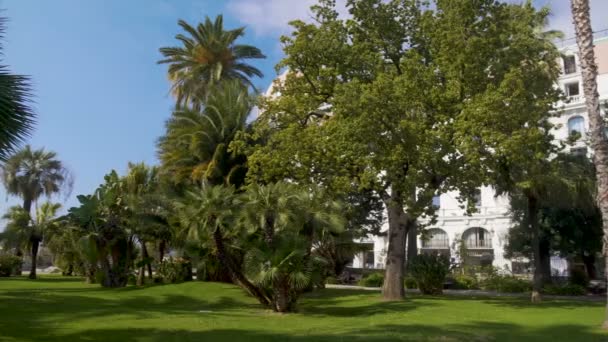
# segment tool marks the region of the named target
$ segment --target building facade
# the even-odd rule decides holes
[[[463,244],[472,263],[490,264],[504,271],[516,273],[523,273],[527,272],[524,260],[510,260],[504,257],[504,249],[512,223],[509,214],[509,200],[504,196],[498,196],[492,187],[481,187],[475,200],[478,212],[468,216],[458,203],[458,192],[448,192],[434,198],[433,203],[437,208],[437,223],[427,228],[429,239],[422,240],[419,236],[417,246],[419,252],[431,251],[449,254],[454,260],[458,259],[459,251]],[[571,153],[589,154],[587,135],[589,124],[582,88],[582,80],[578,55],[578,49],[574,40],[568,40],[561,43],[562,61],[562,73],[556,86],[561,88],[569,100],[556,104],[560,115],[552,119],[557,128],[553,133],[557,142],[566,140],[570,135],[576,132],[581,133],[581,138],[569,148]],[[595,51],[598,68],[598,88],[603,113],[605,113],[608,100],[608,30],[596,33],[595,40]],[[360,241],[368,245],[370,250],[355,257],[352,266],[358,268],[384,268],[388,239],[382,236],[370,236]],[[552,258],[552,271],[561,274],[567,273],[567,263],[559,258]],[[384,230],[389,229],[385,222]]]

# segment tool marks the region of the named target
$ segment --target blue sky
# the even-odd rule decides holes
[[[172,100],[168,94],[169,86],[165,73],[166,66],[155,64],[161,58],[157,48],[174,44],[174,35],[180,31],[176,21],[181,18],[191,23],[223,13],[226,27],[247,26],[247,35],[241,42],[258,46],[268,57],[265,61],[253,63],[265,72],[266,77],[253,83],[264,90],[276,75],[273,67],[282,57],[277,37],[289,32],[288,21],[295,18],[309,19],[309,7],[315,0],[53,0],[0,0],[0,6],[9,20],[4,46],[4,61],[14,73],[30,75],[33,81],[38,121],[35,131],[29,142],[35,148],[43,147],[56,151],[75,176],[73,193],[64,204],[67,208],[76,204],[75,195],[91,193],[112,168],[123,173],[128,161],[155,163],[155,141],[163,132],[163,123],[171,114]],[[554,9],[553,26],[571,33],[568,0],[536,0],[539,5],[551,5]],[[591,0],[595,27],[602,30],[608,8],[608,0]],[[6,196],[4,190],[0,189],[0,213],[18,200]]]

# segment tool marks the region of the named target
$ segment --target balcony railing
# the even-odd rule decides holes
[[[445,239],[440,239],[425,241],[422,242],[422,248],[431,249],[447,249],[449,248],[449,244],[447,238]]]
[[[465,245],[467,249],[492,249],[492,243],[490,239],[485,239],[483,240],[465,240]]]

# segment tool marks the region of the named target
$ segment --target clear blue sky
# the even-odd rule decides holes
[[[268,57],[265,61],[253,63],[265,72],[266,78],[254,82],[263,90],[276,75],[273,66],[279,61],[281,54],[278,37],[288,31],[287,21],[296,18],[309,19],[308,8],[313,0],[43,0],[0,0],[0,6],[9,20],[5,41],[4,61],[14,73],[31,75],[33,81],[38,121],[35,131],[29,142],[35,148],[43,147],[57,152],[60,158],[74,172],[75,180],[73,193],[64,205],[68,207],[76,204],[75,195],[91,193],[112,168],[123,173],[128,161],[155,163],[155,141],[163,132],[163,123],[171,114],[172,100],[168,94],[169,86],[165,75],[166,66],[155,64],[160,58],[159,47],[175,44],[174,35],[180,31],[176,21],[181,18],[193,24],[207,16],[224,13],[226,28],[247,25],[247,35],[241,42],[258,46]],[[536,0],[537,4],[554,4],[555,11],[554,26],[570,33],[568,0]],[[592,0],[592,6],[597,25],[602,14],[608,13],[608,0]],[[6,197],[4,190],[0,188],[0,213],[17,200]]]

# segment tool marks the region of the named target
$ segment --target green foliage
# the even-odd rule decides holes
[[[245,129],[247,118],[253,106],[253,98],[236,81],[219,83],[210,90],[204,102],[204,108],[196,108],[184,107],[173,112],[171,117],[166,123],[166,133],[158,141],[158,152],[163,171],[175,183],[193,183],[198,184],[205,182],[215,185],[226,184],[238,187],[243,184],[246,172],[245,157],[241,154],[230,151],[229,146],[239,132]]]
[[[159,49],[165,58],[157,63],[162,64],[169,64],[168,73],[172,84],[172,92],[176,98],[177,106],[182,107],[188,105],[199,107],[206,94],[221,80],[234,80],[239,82],[243,88],[253,86],[250,77],[263,77],[262,71],[244,62],[248,59],[261,59],[265,57],[258,48],[253,46],[236,44],[236,40],[244,35],[245,28],[241,27],[231,30],[225,30],[223,24],[223,15],[218,15],[213,22],[206,16],[204,23],[199,23],[195,28],[182,20],[177,21],[186,34],[178,34],[175,38],[183,45],[178,47],[164,47]]]
[[[423,294],[441,294],[443,290],[443,285],[449,271],[450,263],[449,258],[444,255],[438,254],[419,254],[411,260],[408,269],[412,277],[416,280],[418,287]]]
[[[544,286],[543,291],[544,294],[552,295],[569,296],[581,296],[587,294],[586,287],[576,284],[569,283],[571,284],[557,285],[548,285]]]
[[[17,269],[19,269],[22,262],[21,258],[13,255],[7,254],[0,254],[0,277],[8,277],[12,274],[14,274]]]
[[[380,287],[383,285],[384,279],[384,274],[382,273],[377,272],[365,276],[361,278],[361,279],[358,283],[359,286],[370,287]]]
[[[569,281],[571,284],[578,285],[584,288],[588,286],[589,282],[589,278],[587,274],[583,269],[579,268],[572,268],[570,272],[570,276]]]
[[[8,68],[4,63],[0,63],[0,122],[3,122],[0,126],[0,161],[6,161],[10,156],[31,133],[34,127],[36,115],[31,107],[32,96],[31,89],[31,82],[29,76],[18,75],[12,74]],[[7,19],[6,17],[0,17],[0,39],[4,38]],[[3,51],[4,46],[0,44],[0,52]],[[0,55],[5,56],[1,52]]]
[[[526,292],[531,290],[532,286],[530,281],[525,280],[517,278],[513,276],[503,275],[492,275],[481,282],[481,288],[485,290],[489,290],[494,291],[505,293],[521,293]]]
[[[467,290],[472,289],[479,289],[479,282],[475,276],[468,275],[464,274],[457,274],[452,277],[454,281],[453,285],[455,289],[463,289]]]
[[[415,289],[419,287],[415,278],[410,276],[408,276],[404,278],[404,285],[406,289]]]
[[[338,284],[340,283],[336,277],[330,276],[325,278],[325,284]]]
[[[191,264],[190,260],[182,258],[172,258],[172,257],[167,260],[163,260],[159,265],[158,263],[157,272],[158,276],[166,283],[178,283],[186,281],[191,279],[190,271]]]

